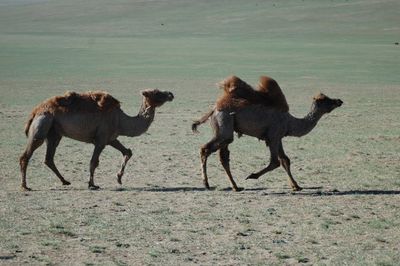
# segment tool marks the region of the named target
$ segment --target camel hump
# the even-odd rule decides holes
[[[236,76],[230,76],[219,83],[219,87],[224,91],[223,95],[217,100],[216,106],[218,110],[227,109],[234,109],[241,108],[250,104],[262,104],[283,112],[289,112],[289,107],[285,97],[277,82],[273,79],[267,76],[261,76],[259,82],[257,90]]]
[[[120,108],[120,102],[112,96],[106,92],[99,91],[95,91],[93,92],[91,91],[87,93],[90,98],[94,101],[95,101],[99,109],[103,111],[108,111],[116,108]]]
[[[48,106],[51,106],[58,111],[65,112],[88,112],[105,111],[109,111],[120,107],[120,102],[108,93],[103,91],[90,91],[83,93],[79,93],[67,91],[63,96],[56,96],[48,100]]]
[[[249,96],[248,95],[253,93],[254,89],[248,84],[244,81],[239,78],[239,77],[233,75],[228,77],[219,83],[219,87],[225,91],[226,93],[245,98]]]
[[[85,93],[81,93],[71,92],[67,91],[64,95],[60,96],[55,96],[46,100],[34,108],[32,112],[31,117],[42,114],[46,113],[53,114],[59,113],[80,112],[107,112],[115,109],[120,108],[120,102],[112,96],[106,92],[100,91],[90,91]]]
[[[264,92],[269,93],[273,93],[278,90],[281,91],[281,90],[278,84],[275,80],[270,77],[266,76],[260,76],[258,86],[258,90]]]
[[[259,78],[258,91],[259,91],[266,94],[266,98],[267,96],[270,100],[270,103],[276,108],[282,111],[287,112],[289,111],[289,107],[284,94],[278,83],[273,79],[270,77],[266,76],[262,76]]]
[[[76,100],[79,96],[79,94],[75,92],[68,91],[62,96],[55,96],[54,99],[54,105],[59,106],[63,106],[65,107],[71,105],[75,99]]]

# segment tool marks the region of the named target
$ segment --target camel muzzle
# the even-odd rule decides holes
[[[338,99],[336,99],[336,103],[337,107],[338,107],[342,106],[343,102],[342,100]]]
[[[174,98],[174,97],[173,93],[169,92],[168,95],[168,101],[172,101]]]

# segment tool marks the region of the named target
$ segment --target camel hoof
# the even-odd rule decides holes
[[[245,189],[241,187],[240,187],[233,188],[233,191],[238,192],[240,192],[244,190]]]
[[[303,188],[298,186],[297,187],[293,187],[292,190],[295,191],[299,191],[303,190]]]
[[[72,184],[68,181],[65,180],[61,183],[63,183],[63,185],[68,186]]]
[[[98,190],[101,188],[98,186],[94,185],[90,185],[88,186],[89,190]]]
[[[123,174],[119,173],[117,175],[117,181],[121,186],[122,184],[122,178]]]
[[[246,180],[249,179],[257,179],[260,177],[256,174],[253,173],[247,177]]]
[[[207,190],[211,190],[210,186],[209,186],[208,182],[204,182],[204,185]]]
[[[24,192],[28,191],[32,191],[32,189],[27,187],[27,186],[22,185],[21,187],[21,191],[25,191]]]

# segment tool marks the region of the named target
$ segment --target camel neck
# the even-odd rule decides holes
[[[143,101],[142,105],[139,111],[138,115],[133,117],[123,114],[120,120],[119,129],[120,133],[119,135],[132,137],[141,135],[147,131],[154,119],[155,113],[155,108],[148,105]]]
[[[311,108],[311,111],[303,118],[297,118],[293,117],[289,124],[288,136],[293,136],[300,137],[305,135],[312,131],[313,129],[317,124],[321,117],[322,117],[323,113],[318,110],[315,105],[314,103]]]

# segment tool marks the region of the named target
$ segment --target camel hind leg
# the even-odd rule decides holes
[[[34,118],[32,122],[28,131],[28,141],[27,146],[24,152],[20,158],[20,167],[22,178],[21,183],[21,187],[23,190],[30,191],[31,189],[27,186],[26,177],[26,173],[30,158],[31,158],[35,150],[41,146],[46,138],[49,131],[52,125],[53,121],[53,117],[50,115],[41,115]]]
[[[228,145],[224,145],[226,146],[221,147],[219,155],[220,157],[220,161],[224,169],[227,174],[232,186],[232,189],[235,191],[240,191],[244,189],[242,188],[237,187],[230,170],[229,160],[230,152],[228,149]]]
[[[226,146],[233,141],[233,134],[234,130],[233,125],[233,119],[232,115],[227,112],[217,111],[212,115],[210,123],[216,134],[211,141],[202,146],[200,153],[202,170],[203,180],[204,185],[207,189],[211,189],[208,182],[207,169],[207,160],[210,155],[215,152],[221,148]],[[226,156],[226,151],[224,151],[222,156],[220,153],[221,162],[223,162],[224,169],[227,164],[224,165]],[[232,184],[234,190],[238,190],[238,189],[230,175],[231,184]],[[229,150],[228,152],[228,163],[229,161]],[[228,165],[229,168],[229,162]]]
[[[59,144],[62,137],[53,130],[50,130],[46,139],[47,148],[45,160],[45,163],[56,175],[59,178],[63,185],[70,185],[71,183],[64,179],[64,178],[58,170],[54,162],[54,157],[56,149]]]
[[[215,143],[217,142],[215,138],[211,140],[211,141],[201,147],[203,148],[200,149],[201,165],[202,169],[203,183],[206,189],[210,189],[207,172],[207,160],[209,156],[210,155],[219,149],[218,145]]]
[[[44,140],[40,139],[30,139],[28,142],[27,147],[23,154],[21,155],[20,160],[20,168],[22,176],[21,185],[21,189],[27,191],[31,191],[31,189],[27,186],[26,177],[26,173],[30,158],[32,157],[34,151],[38,148],[43,144]]]

